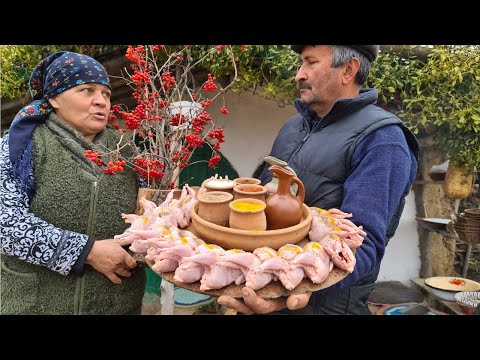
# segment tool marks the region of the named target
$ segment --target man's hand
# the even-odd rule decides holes
[[[245,287],[242,289],[243,301],[227,296],[221,296],[217,299],[219,304],[235,310],[240,313],[248,315],[256,313],[261,314],[267,314],[276,311],[278,311],[286,307],[290,310],[297,310],[303,308],[307,305],[311,295],[311,292],[291,295],[287,298],[283,297],[271,300],[266,300],[256,296],[255,292],[251,288]]]
[[[103,274],[115,284],[121,284],[121,280],[117,275],[128,277],[132,276],[130,270],[136,267],[136,261],[113,239],[105,239],[107,240],[95,241],[93,246],[86,260],[86,264],[90,265],[97,271]]]

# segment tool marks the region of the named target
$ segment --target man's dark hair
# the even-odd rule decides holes
[[[365,83],[369,75],[371,63],[363,53],[353,48],[348,46],[338,45],[328,45],[331,47],[333,56],[332,57],[332,62],[331,67],[337,68],[345,64],[350,60],[355,57],[359,60],[360,66],[356,75],[355,79],[355,83],[359,88]]]

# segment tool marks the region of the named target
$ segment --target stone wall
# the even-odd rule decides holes
[[[452,219],[455,214],[455,201],[446,197],[443,187],[443,181],[433,181],[428,174],[432,166],[441,164],[447,159],[444,153],[432,145],[432,141],[430,137],[420,138],[421,151],[421,155],[417,180],[414,186],[414,190],[416,195],[418,216],[423,217]],[[456,246],[456,242],[454,236],[445,236],[425,230],[422,226],[418,225],[419,237],[419,244],[422,264],[420,272],[420,277],[441,276],[456,276],[454,265]],[[473,193],[467,198],[459,201],[458,207],[460,211],[464,208],[479,207],[478,184],[476,184]]]

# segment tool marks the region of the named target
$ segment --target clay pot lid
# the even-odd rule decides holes
[[[259,179],[246,177],[240,177],[242,178],[237,178],[233,180],[236,184],[256,184],[260,185],[261,183],[261,181]]]
[[[238,193],[241,194],[246,194],[250,195],[255,194],[266,194],[268,189],[264,186],[257,184],[239,184],[234,186],[233,190]],[[251,190],[255,189],[255,191]]]
[[[222,203],[227,201],[231,201],[233,199],[233,195],[231,193],[220,191],[211,191],[209,192],[204,192],[199,195],[198,196],[198,201],[206,203]]]
[[[204,187],[209,189],[210,190],[222,191],[223,190],[231,190],[236,184],[233,180],[225,179],[212,178],[214,177],[207,179],[202,183]]]
[[[265,202],[262,201],[257,199],[251,198],[240,198],[230,202],[229,206],[232,211],[234,211],[242,213],[257,213],[261,211],[264,211],[266,206]],[[254,210],[250,210],[246,209],[245,210],[237,208],[236,205],[240,203],[245,203],[254,204],[260,206],[258,209]]]

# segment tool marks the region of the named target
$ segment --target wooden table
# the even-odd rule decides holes
[[[425,279],[423,278],[415,278],[410,280],[421,290],[432,298],[437,301],[449,310],[449,312],[454,314],[457,315],[466,315],[461,308],[456,302],[449,301],[438,298],[437,296],[433,294],[430,287],[425,284]]]

